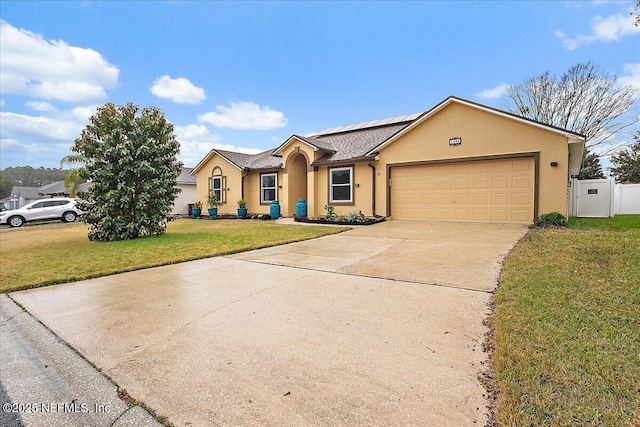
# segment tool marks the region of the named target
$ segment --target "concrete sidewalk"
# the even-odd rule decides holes
[[[112,426],[117,427],[134,426],[160,426],[149,413],[139,406],[130,406],[118,397],[117,386],[99,372],[62,341],[5,295],[0,294],[0,372],[2,399],[2,408],[0,412],[0,426],[40,426],[44,427],[69,426]]]

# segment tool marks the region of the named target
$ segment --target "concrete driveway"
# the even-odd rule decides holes
[[[179,264],[69,284],[12,293],[11,297],[97,366],[136,399],[141,400],[177,426],[242,425],[382,425],[458,426],[483,424],[487,415],[484,391],[477,378],[485,356],[482,351],[489,293],[495,286],[503,257],[527,230],[524,226],[391,221],[313,240],[246,253]]]

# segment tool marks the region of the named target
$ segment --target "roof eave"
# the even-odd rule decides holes
[[[333,165],[337,166],[356,163],[373,161],[377,160],[375,156],[370,156],[366,155],[364,156],[360,156],[351,158],[332,161],[331,160],[323,161],[321,160],[312,162],[311,165],[312,167],[319,166]]]
[[[297,135],[292,135],[282,144],[272,152],[272,155],[281,157],[285,147],[290,144],[292,140],[294,140],[306,145],[311,148],[315,151],[321,151],[331,153],[336,153],[333,151],[320,147],[302,139]]]
[[[238,165],[215,149],[212,149],[203,160],[200,161],[192,170],[189,175],[193,176],[197,176],[197,171],[209,161],[211,157],[215,154],[217,155],[232,165],[239,170],[241,171],[244,169]]]

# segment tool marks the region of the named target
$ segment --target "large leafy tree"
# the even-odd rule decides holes
[[[84,162],[79,175],[91,182],[88,192],[79,194],[82,199],[77,206],[85,212],[82,220],[89,224],[89,239],[99,241],[127,240],[147,235],[161,235],[165,233],[170,211],[179,191],[175,184],[182,165],[177,159],[179,145],[173,132],[173,126],[157,108],[151,107],[140,110],[138,106],[130,103],[122,107],[108,103],[98,109],[71,149]]]
[[[550,125],[570,130],[585,136],[587,141],[586,146],[592,148],[607,142],[620,131],[627,128],[640,120],[639,116],[630,113],[636,100],[636,92],[633,87],[620,85],[616,75],[607,73],[600,67],[590,62],[576,64],[559,77],[546,72],[528,79],[521,85],[512,86],[507,90],[509,99],[504,107],[512,113]]]
[[[585,149],[585,154],[583,159],[580,172],[577,179],[601,179],[606,178],[599,159],[598,155]]]
[[[612,155],[611,160],[613,167],[609,168],[610,172],[617,182],[624,183],[640,183],[640,131],[636,131],[635,136],[634,134],[635,143],[629,148]]]

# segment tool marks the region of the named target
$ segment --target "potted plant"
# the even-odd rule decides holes
[[[246,201],[243,199],[239,199],[237,202],[238,209],[237,210],[238,217],[243,217],[243,218],[247,216]]]
[[[201,214],[202,204],[200,201],[196,201],[193,206],[192,211],[192,216],[195,217],[199,217]]]
[[[209,216],[212,217],[217,216],[218,212],[218,206],[220,205],[220,201],[218,198],[217,194],[212,194],[207,198],[208,212]]]

